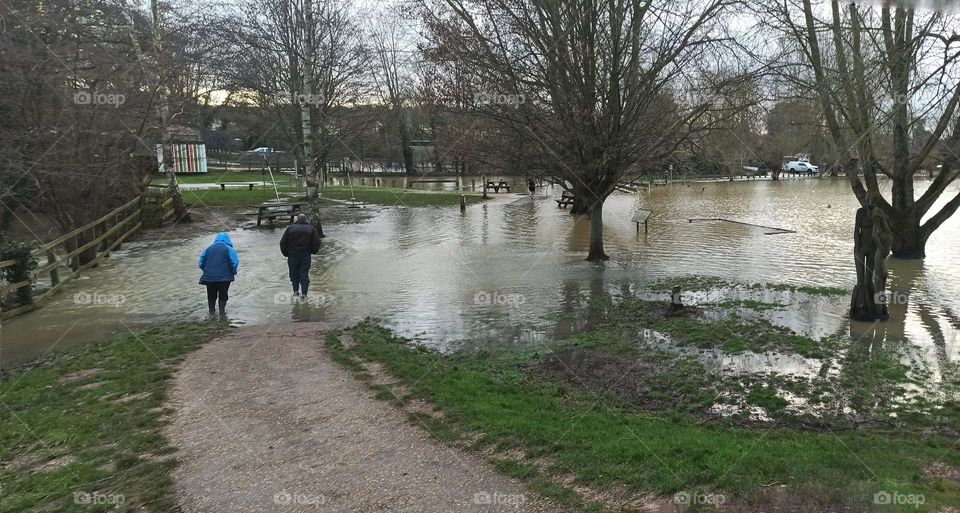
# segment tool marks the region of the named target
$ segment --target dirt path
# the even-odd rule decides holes
[[[286,323],[277,326],[244,328],[211,343],[189,356],[177,373],[169,402],[175,410],[166,434],[179,451],[180,466],[173,475],[182,512],[381,512],[562,511],[558,506],[533,496],[521,483],[498,474],[481,458],[437,444],[387,402],[374,400],[370,390],[331,361],[323,348],[322,335],[327,326],[321,323]]]

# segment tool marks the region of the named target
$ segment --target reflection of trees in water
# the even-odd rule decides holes
[[[842,378],[853,386],[861,385],[863,390],[850,389],[851,406],[859,410],[866,408],[882,410],[907,397],[905,387],[914,384],[920,388],[919,392],[929,399],[955,398],[958,381],[958,362],[951,361],[951,351],[956,341],[947,339],[947,330],[960,328],[960,318],[945,305],[930,305],[929,300],[914,294],[925,282],[925,271],[922,261],[889,259],[888,263],[891,274],[890,289],[893,300],[888,309],[891,318],[885,322],[868,323],[850,322],[851,345],[841,370]],[[929,351],[919,344],[920,340],[932,342],[933,349]],[[914,364],[908,365],[900,362],[905,356]],[[859,373],[869,378],[860,382],[857,377]],[[908,323],[912,313],[919,322]],[[917,327],[922,328],[920,333],[910,332]]]
[[[565,281],[562,286],[561,291],[562,298],[559,307],[560,317],[554,329],[554,337],[558,339],[573,333],[592,329],[599,325],[607,316],[612,299],[605,291],[604,285],[603,268],[593,270],[589,286],[589,294],[585,298],[582,289],[582,283],[577,281]],[[581,303],[586,300],[586,307],[581,309]]]

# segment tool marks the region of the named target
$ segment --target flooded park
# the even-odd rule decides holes
[[[150,2],[0,1],[0,503],[0,512],[50,513],[960,513],[960,66],[960,13],[943,0],[875,2],[684,0],[263,0]]]
[[[341,327],[371,317],[426,346],[448,352],[465,343],[498,347],[543,344],[589,327],[591,320],[579,306],[591,296],[638,295],[662,299],[666,293],[650,291],[646,285],[676,277],[705,277],[752,286],[734,291],[710,286],[685,292],[687,304],[756,298],[783,305],[760,313],[774,323],[817,339],[839,335],[905,345],[910,365],[923,366],[934,373],[953,372],[960,358],[960,268],[954,261],[960,250],[960,220],[952,219],[931,237],[925,261],[890,260],[891,320],[880,324],[851,322],[846,315],[855,274],[851,252],[852,213],[857,203],[845,178],[771,181],[701,182],[656,186],[636,194],[615,194],[606,202],[605,233],[611,260],[604,266],[584,261],[590,226],[550,200],[557,192],[548,188],[535,199],[509,192],[460,213],[456,207],[327,207],[341,219],[325,228],[327,236],[311,270],[312,292],[309,304],[291,301],[284,262],[277,247],[280,230],[256,228],[241,220],[230,232],[242,264],[231,294],[230,322],[235,325],[277,324],[292,321],[318,321]],[[214,235],[200,224],[147,232],[63,290],[49,306],[5,322],[4,366],[98,339],[110,333],[158,323],[204,319],[205,314],[195,261]],[[780,355],[741,354],[711,360],[723,370],[741,369],[749,372],[816,373],[819,366]],[[637,207],[653,210],[647,232],[629,221]],[[805,293],[811,289],[841,289],[829,296]],[[771,233],[770,228],[784,229],[790,233]]]

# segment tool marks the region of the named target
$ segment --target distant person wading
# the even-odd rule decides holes
[[[311,255],[319,253],[321,238],[318,231],[309,223],[306,215],[301,214],[296,217],[296,222],[287,227],[279,243],[281,252],[287,259],[289,274],[294,296],[307,298],[309,286],[309,271],[311,264]]]
[[[225,231],[217,234],[212,244],[207,247],[201,254],[199,258],[198,266],[203,272],[199,283],[206,286],[209,312],[215,314],[215,302],[219,307],[220,316],[225,316],[225,306],[228,299],[228,290],[237,273],[239,265],[239,259],[229,236]]]

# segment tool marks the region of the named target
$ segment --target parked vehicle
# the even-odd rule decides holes
[[[801,173],[814,174],[819,174],[819,167],[804,161],[791,161],[783,163],[782,171]]]

